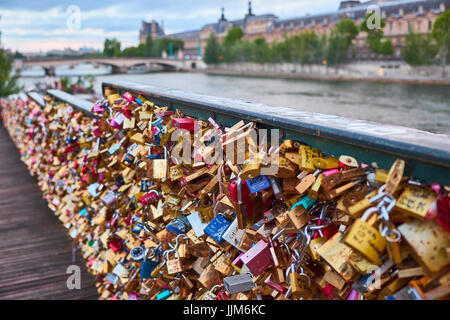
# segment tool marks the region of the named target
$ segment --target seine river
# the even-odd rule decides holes
[[[159,86],[166,88],[180,89],[208,95],[227,97],[244,101],[263,103],[277,108],[279,106],[290,107],[301,110],[343,116],[348,118],[368,120],[383,123],[405,126],[432,132],[450,134],[450,86],[395,84],[389,84],[360,82],[279,79],[208,75],[199,73],[151,73],[141,74],[96,75],[96,93],[101,94],[101,82],[118,80],[131,81]],[[41,79],[25,77],[21,79],[25,85],[29,85]]]

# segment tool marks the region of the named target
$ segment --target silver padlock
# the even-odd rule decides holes
[[[241,274],[224,278],[223,281],[224,287],[230,294],[234,294],[239,292],[243,292],[250,291],[255,285],[252,280],[252,275],[249,273],[243,273],[245,274]]]

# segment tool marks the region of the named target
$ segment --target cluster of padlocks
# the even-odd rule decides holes
[[[211,118],[205,121],[188,117],[179,111],[157,106],[143,96],[126,93],[122,96],[108,89],[105,97],[92,107],[95,117],[89,117],[66,103],[59,103],[46,96],[45,108],[31,101],[12,100],[3,106],[3,120],[31,174],[36,178],[50,209],[57,215],[81,250],[89,271],[96,275],[100,299],[190,299],[194,300],[339,299],[449,299],[450,267],[449,188],[435,183],[421,181],[408,176],[408,164],[398,158],[389,170],[378,169],[375,164],[364,164],[347,155],[330,155],[299,141],[285,140],[274,150],[255,149],[251,132],[260,134],[255,124],[240,121],[230,128],[220,125]],[[186,163],[172,155],[186,138],[172,138],[177,130],[190,133],[197,132],[200,138],[187,141],[194,151],[192,163]],[[244,162],[240,164],[217,153],[217,142],[244,152]],[[270,165],[269,159],[276,159],[274,172],[263,174]],[[204,159],[215,154],[215,162],[207,163]],[[238,140],[246,142],[241,149]]]

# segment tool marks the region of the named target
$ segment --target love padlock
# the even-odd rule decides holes
[[[158,201],[160,197],[158,192],[154,190],[153,190],[148,193],[142,196],[138,199],[139,203],[140,203],[145,206],[151,204],[152,204]]]
[[[381,235],[379,231],[366,221],[373,214],[378,212],[377,208],[373,207],[368,209],[363,215],[361,219],[356,219],[350,230],[346,236],[344,240],[345,243],[359,252],[373,262],[377,262],[383,253],[386,247],[386,242],[385,238]]]

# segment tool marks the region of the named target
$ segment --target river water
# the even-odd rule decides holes
[[[233,98],[249,102],[257,102],[275,107],[290,107],[300,110],[337,115],[349,118],[366,120],[409,127],[432,132],[450,134],[450,86],[372,83],[359,81],[351,82],[344,81],[302,80],[225,76],[209,75],[198,73],[151,73],[145,74],[96,75],[96,93],[101,94],[101,82],[106,81],[124,80],[154,85],[166,88],[179,89],[209,95]],[[29,85],[40,78],[21,78],[24,84]]]

